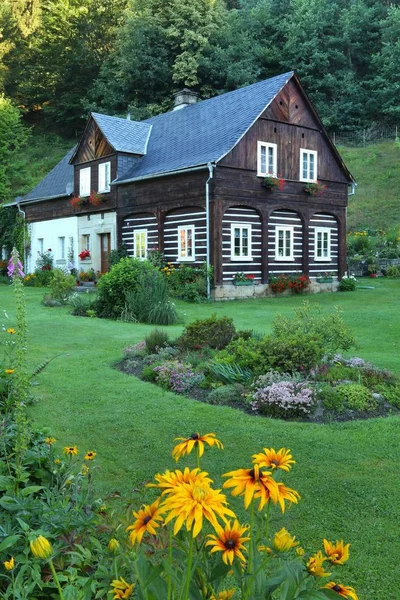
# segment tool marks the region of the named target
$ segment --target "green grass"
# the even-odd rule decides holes
[[[368,146],[364,148],[338,148],[348,168],[355,178],[358,185],[355,195],[349,198],[348,219],[348,228],[359,230],[366,228],[385,230],[400,226],[400,213],[399,209],[400,193],[400,171],[398,167],[400,156],[400,148],[396,146],[394,140]]]
[[[170,457],[174,437],[190,435],[193,431],[215,432],[225,445],[225,451],[209,450],[205,455],[203,467],[214,475],[249,465],[251,455],[266,446],[291,448],[297,463],[292,473],[285,478],[287,484],[300,492],[303,499],[283,516],[274,510],[273,530],[284,525],[299,538],[309,552],[321,547],[322,538],[343,539],[352,544],[350,565],[340,573],[339,581],[356,587],[361,600],[398,600],[400,573],[394,567],[400,560],[398,495],[399,417],[324,425],[278,421],[251,416],[229,408],[207,405],[173,394],[112,369],[112,365],[120,359],[125,346],[142,339],[153,327],[69,316],[67,308],[46,308],[39,304],[44,290],[26,288],[29,332],[29,359],[31,369],[43,360],[62,352],[38,378],[39,384],[35,391],[39,401],[29,410],[37,427],[45,427],[58,438],[57,446],[76,444],[80,450],[97,450],[96,495],[104,499],[108,492],[120,491],[126,499],[139,503],[141,484],[155,473],[174,466]],[[364,280],[376,288],[341,294],[323,294],[309,298],[327,309],[342,306],[345,320],[353,327],[360,344],[356,354],[400,373],[400,324],[398,316],[400,281]],[[274,314],[278,311],[288,315],[304,298],[294,297],[241,301],[208,305],[178,304],[187,323],[214,313],[232,316],[237,327],[268,331]],[[0,285],[0,305],[11,315],[7,325],[12,327],[14,310],[11,289]],[[168,327],[172,338],[180,332],[181,326]]]

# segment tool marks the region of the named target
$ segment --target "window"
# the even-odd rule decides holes
[[[59,259],[65,259],[65,237],[60,237],[58,238],[59,244]]]
[[[195,261],[195,228],[193,224],[189,226],[182,226],[178,227],[178,260],[185,261]]]
[[[86,167],[88,168],[84,168],[79,171],[79,195],[82,196],[88,196],[90,195],[91,177],[91,167]]]
[[[90,234],[84,234],[86,235],[82,235],[82,250],[91,250],[90,245]]]
[[[134,257],[140,259],[147,259],[147,230],[134,230],[133,234],[134,242]]]
[[[105,163],[98,164],[98,192],[110,192],[111,170],[111,165],[110,161]]]
[[[44,249],[44,238],[38,238],[37,243],[38,241],[38,251],[39,253],[43,253]]]
[[[310,150],[300,149],[300,181],[313,182],[317,181],[317,152]]]
[[[257,175],[260,176],[268,176],[268,175],[276,177],[277,175],[277,144],[271,143],[258,142],[257,163]]]
[[[238,224],[234,223],[236,224],[231,224],[231,260],[252,260],[251,253],[251,225],[245,224]]]
[[[276,228],[275,251],[275,260],[294,261],[293,250],[293,227],[287,226],[280,226]]]
[[[315,228],[314,251],[314,257],[316,261],[331,261],[331,228]]]

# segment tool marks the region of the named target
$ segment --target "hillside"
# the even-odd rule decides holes
[[[364,148],[349,148],[339,147],[339,151],[357,182],[357,189],[355,195],[349,198],[348,221],[349,229],[358,230],[367,228],[372,229],[386,229],[390,227],[400,226],[400,149],[393,141],[371,145]],[[12,183],[14,195],[23,195],[33,188],[45,174],[49,172],[74,144],[74,140],[63,138],[51,133],[45,133],[40,129],[33,128],[32,135],[28,148],[22,153],[15,165],[15,177]]]

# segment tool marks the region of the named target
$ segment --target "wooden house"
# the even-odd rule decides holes
[[[61,265],[76,259],[83,249],[89,249],[91,256],[76,266],[106,271],[108,251],[124,242],[130,255],[144,260],[151,249],[161,250],[169,262],[199,266],[205,261],[214,267],[213,295],[216,299],[267,293],[270,277],[280,274],[305,273],[315,282],[319,273],[331,273],[336,281],[344,275],[346,260],[346,212],[349,186],[353,180],[295,74],[291,72],[200,102],[188,89],[176,94],[174,110],[140,122],[92,113],[80,142],[19,204],[32,228],[32,271],[37,252],[54,246],[56,263]],[[254,285],[244,288],[236,288],[232,283],[237,272],[252,276]],[[264,186],[271,179],[280,186],[270,189]]]

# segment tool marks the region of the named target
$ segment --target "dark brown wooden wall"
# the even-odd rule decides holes
[[[101,131],[92,117],[91,117],[86,127],[73,160],[73,164],[79,164],[94,160],[99,159],[114,153],[115,151],[105,138]]]
[[[101,163],[111,162],[111,181],[117,177],[117,158],[115,154],[113,155],[98,159],[81,165],[75,166],[74,175],[74,192],[76,196],[79,196],[79,175],[80,169],[91,167],[91,184],[90,189],[96,191],[98,190],[98,165]],[[106,197],[111,201],[115,201],[116,191],[115,186],[111,186],[110,192],[100,194]]]

